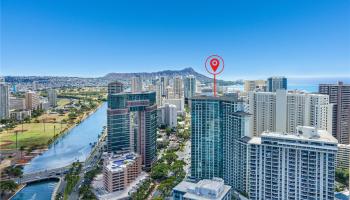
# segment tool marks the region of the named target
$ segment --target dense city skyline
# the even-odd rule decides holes
[[[181,2],[171,3],[162,2],[129,4],[125,2],[104,1],[100,2],[64,1],[55,2],[43,1],[39,4],[33,1],[18,2],[5,0],[1,2],[2,18],[1,75],[47,75],[93,77],[102,76],[110,72],[148,72],[191,67],[205,75],[204,62],[206,57],[212,54],[220,54],[225,60],[225,71],[220,77],[227,80],[242,78],[260,78],[272,75],[283,75],[291,77],[302,76],[343,76],[350,73],[350,29],[348,25],[350,5],[348,1],[318,1],[317,3],[301,1],[280,2],[276,1],[264,2],[204,2],[199,3]]]
[[[265,199],[282,200],[350,200],[350,141],[350,0],[329,0],[309,1],[300,0],[242,1],[156,1],[135,2],[103,0],[80,0],[40,1],[1,0],[0,5],[1,17],[0,74],[0,199],[23,200],[31,199],[104,200],[205,200],[261,200]]]

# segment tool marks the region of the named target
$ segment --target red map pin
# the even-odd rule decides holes
[[[220,64],[220,61],[216,58],[214,58],[210,60],[210,65],[213,71],[214,71],[215,73],[218,68]]]
[[[213,75],[214,75],[214,86],[213,91],[215,97],[216,95],[216,75],[220,74],[223,71],[224,67],[224,61],[221,56],[216,55],[212,55],[208,57],[205,62],[205,67],[208,72],[209,73]],[[209,67],[210,65],[210,69]]]

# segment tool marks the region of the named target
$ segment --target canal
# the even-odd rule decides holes
[[[88,157],[92,149],[91,144],[95,143],[102,131],[104,126],[106,126],[106,115],[107,105],[105,102],[96,112],[91,115],[52,144],[48,147],[50,148],[42,154],[32,159],[30,163],[24,167],[24,173],[28,173],[56,168],[66,166],[78,160],[83,162]],[[37,183],[29,184],[12,198],[18,200],[22,199],[25,200],[29,199],[36,200],[47,199],[46,197],[51,195],[53,189],[57,182],[53,181],[46,181]]]

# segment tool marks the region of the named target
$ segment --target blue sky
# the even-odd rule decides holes
[[[246,78],[264,78],[271,75],[302,76],[350,76],[350,0],[286,0],[266,1],[259,0],[225,1],[188,1],[176,0],[149,1],[61,0],[57,1],[43,0],[1,0],[1,75],[60,75],[91,77],[102,76],[110,72],[128,72],[153,71],[191,67],[205,75],[204,62],[206,57],[212,54],[218,54],[225,59],[225,70],[220,77],[225,79]]]

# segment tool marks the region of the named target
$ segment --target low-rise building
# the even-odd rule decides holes
[[[105,189],[109,192],[121,191],[127,188],[141,173],[142,160],[140,156],[132,153],[120,155],[110,155],[104,162],[104,183]]]
[[[10,117],[10,118],[14,119],[18,121],[22,121],[26,118],[29,117],[30,119],[31,115],[31,110],[13,110],[12,112],[11,110]]]
[[[187,181],[183,181],[179,183],[176,187],[173,188],[173,200],[231,200],[232,196],[231,191],[231,186],[226,185],[224,184],[224,180],[220,178],[214,178],[212,179],[203,179],[196,183]]]

